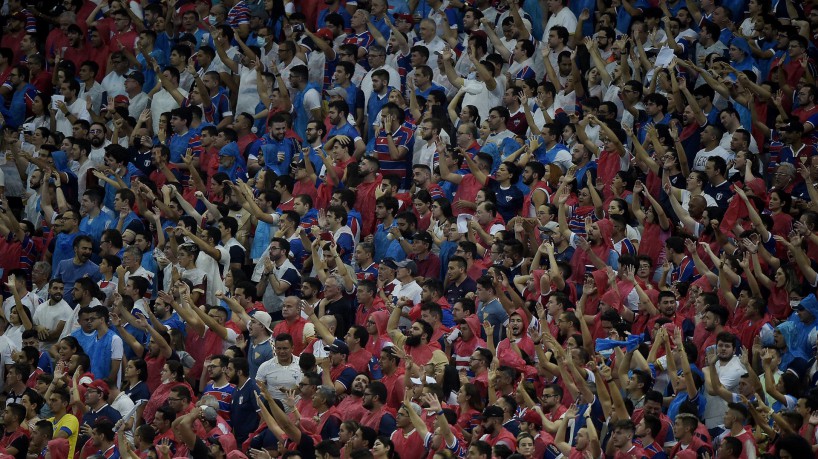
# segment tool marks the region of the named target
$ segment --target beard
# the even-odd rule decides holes
[[[356,397],[362,397],[364,392],[363,389],[360,389],[352,388],[351,393],[350,391],[351,395],[352,395]]]
[[[366,410],[371,410],[374,406],[370,397],[370,399],[362,404],[363,408],[368,409]]]
[[[486,434],[491,435],[495,432],[495,426],[492,422],[492,424],[484,426],[483,428],[483,432]]]
[[[416,347],[420,346],[421,342],[421,338],[422,337],[418,336],[411,335],[407,337],[405,342],[408,346],[412,347]]]
[[[102,146],[104,142],[104,138],[102,139],[101,139],[97,137],[93,137],[89,140],[93,148],[98,148]]]

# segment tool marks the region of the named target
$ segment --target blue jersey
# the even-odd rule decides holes
[[[214,397],[218,400],[219,404],[218,414],[223,418],[228,421],[230,420],[231,408],[232,401],[235,390],[235,385],[228,383],[225,386],[217,387],[211,383],[206,386],[203,395],[210,395]]]

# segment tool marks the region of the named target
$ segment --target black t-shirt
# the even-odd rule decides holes
[[[27,435],[21,435],[11,442],[8,447],[16,448],[17,454],[14,455],[15,459],[24,459],[26,458],[30,440]],[[3,436],[3,443],[5,444],[7,438],[15,434],[15,432],[6,432]]]
[[[297,449],[301,454],[301,458],[308,458],[315,457],[315,444],[313,438],[309,435],[302,432],[301,437],[298,443]]]
[[[349,299],[342,297],[341,299],[327,304],[325,313],[335,315],[337,322],[336,333],[336,337],[343,339],[349,328],[353,325],[354,321],[355,312]]]
[[[197,458],[209,458],[209,449],[203,440],[197,437],[194,446],[189,453],[190,457]]]

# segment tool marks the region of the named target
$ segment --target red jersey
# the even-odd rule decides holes
[[[423,440],[414,428],[406,435],[402,429],[397,429],[392,434],[390,438],[394,445],[396,454],[397,452],[401,459],[423,459],[426,453],[424,448],[420,447],[423,443]]]
[[[306,325],[307,320],[299,316],[293,322],[283,321],[279,322],[274,328],[273,333],[275,337],[283,333],[286,333],[292,336],[294,344],[293,345],[293,355],[299,355],[304,351],[306,344],[303,335],[304,326]]]
[[[393,375],[388,375],[384,374],[380,380],[386,387],[387,391],[387,400],[386,405],[396,411],[399,409],[403,401],[405,392],[404,378],[405,372],[403,367],[398,367]]]
[[[367,373],[369,363],[372,357],[372,354],[364,348],[362,348],[357,351],[353,353],[350,353],[347,359],[348,364],[358,373]]]
[[[361,182],[356,189],[356,199],[354,208],[360,212],[362,219],[361,232],[361,236],[365,237],[375,232],[377,223],[375,217],[376,198],[375,197],[375,189],[381,185],[383,178],[381,174],[377,174],[374,180],[370,182]]]
[[[477,193],[487,184],[488,179],[484,183],[479,182],[475,176],[471,174],[464,175],[458,187],[458,191],[454,199],[452,207],[461,213],[474,214],[474,210],[470,209],[461,209],[456,206],[457,203],[462,201],[472,203],[476,202]]]
[[[614,455],[614,459],[639,459],[647,457],[645,451],[640,447],[635,444],[632,444],[631,448],[626,451],[617,450]]]
[[[488,434],[483,435],[479,440],[484,441],[489,444],[492,448],[498,444],[502,443],[509,447],[512,452],[516,451],[516,439],[513,434],[504,427],[501,427],[499,433],[493,437]]]

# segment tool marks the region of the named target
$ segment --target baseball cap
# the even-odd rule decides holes
[[[103,380],[97,379],[88,384],[87,389],[93,389],[97,390],[101,392],[106,396],[110,393],[110,389],[107,383]]]
[[[482,413],[481,418],[486,419],[494,417],[500,417],[500,418],[504,417],[504,411],[498,406],[492,405],[485,408]]]
[[[551,221],[542,227],[542,231],[558,232],[559,228],[559,226],[557,222]]]
[[[144,85],[145,81],[145,79],[144,74],[140,71],[134,71],[127,75],[126,74],[126,79],[132,79],[136,81],[141,85]]]
[[[349,355],[350,351],[349,351],[348,347],[344,341],[337,338],[331,345],[325,346],[324,350],[330,352],[338,353],[346,355]]]
[[[123,95],[119,95],[114,98],[114,103],[118,103],[129,104],[130,102],[129,98],[127,96]]]
[[[423,231],[416,233],[413,237],[413,241],[421,241],[426,243],[430,245],[430,247],[433,243],[433,240],[431,235],[427,232]]]
[[[531,410],[527,410],[521,421],[533,424],[538,428],[542,428],[542,420],[539,414],[535,411]]]
[[[395,21],[402,20],[408,22],[408,23],[413,25],[415,21],[414,22],[414,17],[410,14],[396,14],[394,15]]]
[[[334,39],[332,31],[327,28],[319,28],[315,33],[315,35],[325,40],[332,40]]]
[[[404,268],[408,269],[411,273],[414,276],[417,272],[417,266],[415,262],[411,260],[403,260],[401,261],[396,263],[397,267],[400,268]]]
[[[266,312],[262,311],[257,311],[252,314],[252,318],[262,324],[266,329],[272,333],[271,325],[272,321],[270,314]]]
[[[346,98],[347,93],[345,89],[340,87],[336,87],[325,91],[325,94],[329,97],[334,96],[339,97]]]
[[[384,258],[381,263],[380,265],[395,270],[399,267],[396,261],[392,258]]]

